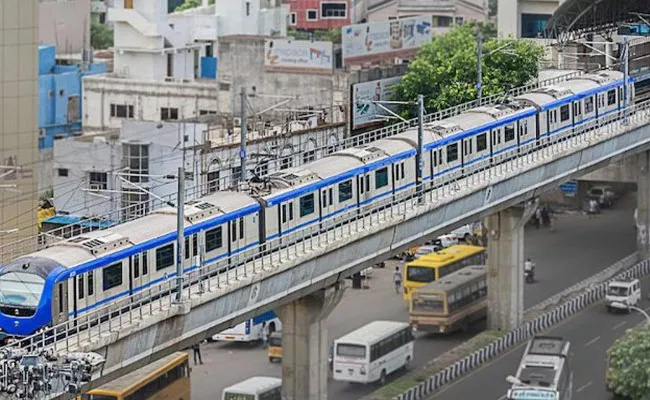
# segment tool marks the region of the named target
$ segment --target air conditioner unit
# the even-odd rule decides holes
[[[233,118],[233,123],[235,127],[241,127],[241,118],[235,118],[237,117]]]
[[[174,79],[174,77],[165,77],[165,82],[172,82],[176,81]]]
[[[103,189],[101,184],[90,184],[90,190],[98,191]]]

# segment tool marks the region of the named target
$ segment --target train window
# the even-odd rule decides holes
[[[156,249],[156,270],[158,271],[171,266],[174,264],[174,244],[170,244]]]
[[[388,171],[387,166],[376,171],[375,172],[375,183],[376,189],[378,189],[384,187],[388,185]]]
[[[238,238],[243,239],[244,237],[244,219],[243,217],[239,219],[239,231],[240,237]]]
[[[133,274],[134,278],[138,278],[140,275],[139,256],[139,254],[135,254],[137,255],[134,255],[132,260],[133,264]]]
[[[217,227],[210,230],[206,231],[205,238],[206,251],[211,251],[216,249],[222,247],[222,227]]]
[[[365,190],[368,191],[370,190],[370,175],[366,175],[365,178]]]
[[[365,184],[364,186],[363,176],[362,176],[360,177],[359,178],[359,190],[361,194],[363,194],[365,190]]]
[[[59,313],[65,312],[64,311],[64,302],[63,295],[64,291],[63,287],[63,283],[60,283],[58,289],[58,297],[59,309]]]
[[[339,197],[339,203],[345,202],[346,201],[352,198],[352,180],[348,180],[343,182],[339,183],[338,187]]]
[[[616,103],[616,91],[617,90],[613,89],[607,92],[607,106],[612,105]]]
[[[184,257],[186,260],[189,259],[190,255],[190,247],[189,236],[187,237],[185,237],[184,244]]]
[[[307,215],[314,213],[314,196],[313,194],[309,194],[300,198],[300,216],[301,218]]]
[[[560,122],[562,122],[567,121],[570,117],[570,110],[569,105],[562,105],[560,109]]]
[[[231,228],[231,241],[234,242],[237,238],[237,227],[236,220],[234,220],[230,222]]]
[[[142,275],[144,276],[148,274],[148,254],[147,252],[143,252],[142,255]]]
[[[79,299],[83,299],[84,297],[84,278],[83,274],[77,276],[78,296]]]
[[[119,286],[122,285],[122,262],[108,266],[103,269],[103,290],[106,291]]]
[[[402,162],[400,167],[401,171],[401,178],[404,179],[405,177],[405,162]]]
[[[330,187],[328,191],[329,193],[329,205],[332,206],[333,204],[333,189],[331,188]]]
[[[282,223],[286,223],[287,221],[287,205],[285,204],[283,205],[282,206],[282,212],[281,210],[282,218]]]
[[[476,145],[477,151],[483,151],[488,148],[487,143],[487,135],[488,134],[484,133],[479,135],[476,138]]]
[[[198,241],[197,234],[194,234],[192,237],[192,252],[193,256],[197,256],[198,254]]]
[[[87,274],[87,288],[88,296],[92,296],[94,293],[94,271],[89,271]]]
[[[591,96],[584,99],[584,105],[585,113],[587,114],[593,112],[594,108],[594,101],[593,96]]]
[[[326,207],[327,205],[327,191],[325,190],[323,190],[322,195],[322,207]]]
[[[455,161],[458,160],[458,143],[454,143],[447,146],[447,163],[450,163]]]
[[[434,167],[438,166],[438,152],[434,150],[432,154],[433,160],[432,162]]]
[[[293,220],[294,219],[293,208],[293,203],[291,203],[293,202],[289,203],[289,220]]]

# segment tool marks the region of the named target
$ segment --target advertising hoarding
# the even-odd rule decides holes
[[[387,56],[402,57],[413,55],[421,44],[432,40],[432,16],[416,16],[402,19],[344,26],[342,30],[342,39],[343,61],[344,65],[376,61],[383,59]]]
[[[266,71],[298,71],[318,73],[331,73],[333,69],[332,43],[328,42],[301,40],[271,39],[265,40],[265,62],[264,66]]]
[[[355,84],[352,85],[351,105],[352,123],[352,130],[375,123],[385,121],[384,117],[390,115],[387,111],[371,101],[388,101],[393,100],[394,84],[401,82],[401,76],[388,78]],[[381,106],[387,108],[396,113],[400,112],[400,105],[394,104],[382,104]]]

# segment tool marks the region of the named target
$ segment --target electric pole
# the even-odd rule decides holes
[[[246,88],[242,86],[240,95],[241,97],[241,134],[240,145],[241,143],[240,152],[241,165],[240,180],[242,183],[246,181],[246,154],[247,122],[247,99]]]
[[[624,124],[628,124],[628,90],[629,68],[629,41],[626,39],[624,39],[623,44],[623,50],[622,57],[624,78],[623,81],[623,94],[624,120]]]
[[[178,180],[177,209],[177,252],[176,273],[177,275],[176,280],[177,284],[176,301],[181,303],[182,295],[183,275],[184,245],[184,207],[185,191],[184,187],[185,175],[184,165],[178,168],[178,174],[177,178]],[[182,151],[185,151],[183,144]]]
[[[418,201],[421,205],[424,201],[423,193],[424,189],[423,172],[424,168],[423,151],[423,139],[424,97],[423,95],[418,95],[418,138],[416,160],[417,169],[416,173],[417,179],[417,183]]]
[[[477,89],[477,97],[478,105],[481,106],[482,94],[482,69],[483,47],[483,33],[479,30],[477,37],[477,85],[476,83]]]

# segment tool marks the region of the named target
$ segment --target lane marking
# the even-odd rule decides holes
[[[600,336],[597,336],[597,337],[593,339],[586,343],[584,347],[587,347],[593,344],[600,339]]]
[[[504,395],[502,396],[498,399],[496,400],[505,400],[507,396],[508,395]]]
[[[615,330],[625,325],[626,323],[627,325],[627,321],[623,321],[618,324],[612,327],[612,330]]]
[[[593,384],[593,381],[589,381],[584,385],[578,388],[576,391],[578,393],[584,390]]]

